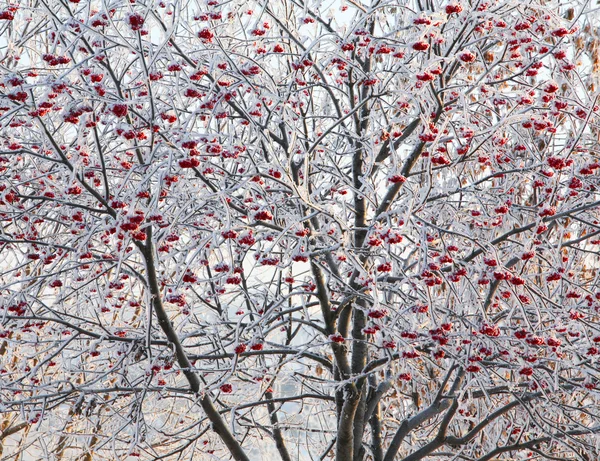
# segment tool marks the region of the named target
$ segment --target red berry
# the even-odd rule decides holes
[[[227,383],[220,386],[220,390],[224,393],[231,393],[233,390],[232,385]]]

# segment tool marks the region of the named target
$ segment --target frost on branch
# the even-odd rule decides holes
[[[597,459],[600,339],[599,224],[598,40],[595,13],[587,3],[486,1],[268,2],[107,2],[53,1],[43,4],[6,4],[0,8],[1,53],[0,110],[0,400],[3,455],[55,459],[318,459],[390,461],[396,459]]]

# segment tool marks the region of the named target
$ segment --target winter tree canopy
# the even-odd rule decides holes
[[[0,5],[0,451],[6,460],[296,460],[383,461],[597,460],[600,455],[600,102],[597,81],[600,64],[596,1],[504,0],[208,0],[20,0]]]

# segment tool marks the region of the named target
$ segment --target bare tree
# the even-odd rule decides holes
[[[0,136],[0,443],[3,459],[96,460],[271,459],[359,461],[598,459],[600,375],[599,196],[598,94],[595,87],[597,36],[588,2],[488,0],[243,1],[24,0],[0,10]]]

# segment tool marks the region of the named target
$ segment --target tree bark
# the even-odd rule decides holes
[[[360,398],[360,394],[355,384],[351,383],[346,385],[344,391],[344,401],[338,427],[338,433],[336,445],[336,461],[349,461],[354,459],[354,426],[355,416],[358,406]]]

